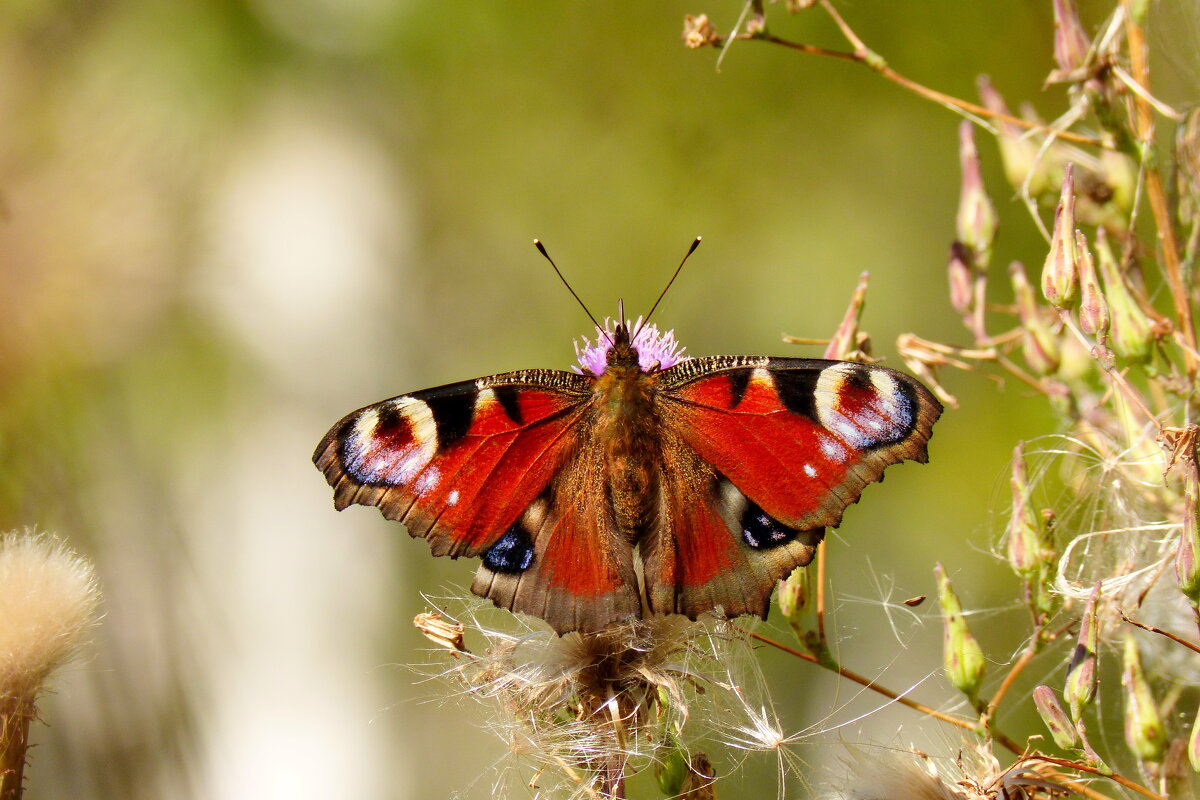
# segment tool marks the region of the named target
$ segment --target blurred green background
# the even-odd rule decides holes
[[[966,341],[947,302],[944,267],[958,195],[957,118],[853,65],[743,42],[718,55],[681,46],[682,15],[705,12],[727,33],[742,7],[726,0],[614,4],[418,2],[414,0],[7,0],[0,14],[0,527],[52,530],[95,559],[106,588],[106,617],[91,658],[66,673],[44,706],[29,775],[30,798],[396,798],[492,795],[489,769],[505,752],[481,724],[404,665],[431,659],[410,621],[432,595],[466,590],[473,566],[437,559],[370,508],[337,513],[309,454],[328,426],[349,409],[402,392],[508,369],[568,366],[587,321],[529,242],[539,236],[596,315],[646,311],[694,235],[706,240],[655,317],[694,353],[820,354],[780,343],[779,335],[830,336],[861,270],[872,272],[864,324],[887,363],[899,367],[892,341],[905,330],[942,341]],[[1015,582],[991,555],[1005,501],[1007,460],[1016,439],[1053,431],[1054,423],[1021,389],[955,373],[946,380],[963,404],[940,422],[928,466],[898,466],[849,513],[831,550],[839,644],[846,665],[935,703],[945,702],[937,619],[898,612],[882,603],[933,592],[932,562],[945,561],[968,605],[1012,614]],[[1040,88],[1052,66],[1050,1],[840,3],[850,23],[902,74],[971,100],[977,74],[987,73],[1012,102],[1029,99],[1048,117],[1062,110],[1063,90]],[[878,703],[800,663],[761,653],[785,729],[824,731],[794,748],[813,776],[838,759],[841,739],[953,752],[958,738],[903,709],[857,717]],[[1002,179],[994,142],[981,136],[985,173],[1002,218],[998,264],[1017,257],[1040,267],[1044,246]],[[825,17],[770,8],[773,33],[844,49]],[[750,757],[724,796],[774,792],[774,757]],[[1164,66],[1168,102],[1195,102],[1192,66]],[[992,653],[1018,646],[1019,625],[980,631]],[[1103,4],[1084,5],[1088,25],[1100,23]]]

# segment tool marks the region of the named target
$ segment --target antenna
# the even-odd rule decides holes
[[[598,330],[612,343],[608,335],[600,325],[581,299],[565,278],[539,239],[535,238],[533,241],[534,245],[541,254],[551,265],[555,272],[571,294],[576,300]]]
[[[649,322],[650,318],[677,277],[685,264],[701,243],[703,237],[698,235],[691,245],[677,268],[648,313],[647,313],[638,329],[639,331]]]

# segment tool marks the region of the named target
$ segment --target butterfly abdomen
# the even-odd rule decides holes
[[[642,372],[636,365],[615,367],[611,366],[598,378],[595,385],[597,440],[601,445],[603,468],[616,529],[631,543],[636,541],[652,519],[658,504],[657,491],[658,466],[661,462],[661,424],[654,398],[656,376]]]

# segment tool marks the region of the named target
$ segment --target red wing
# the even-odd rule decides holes
[[[589,419],[580,428],[581,447],[579,456],[571,460],[555,478],[551,486],[485,554],[472,586],[473,593],[492,599],[496,605],[542,618],[560,634],[572,631],[594,632],[605,628],[615,620],[642,615],[632,544],[617,534],[607,496],[606,477],[601,451],[593,442],[594,428]]]
[[[666,468],[660,476],[660,506],[658,519],[641,544],[647,600],[651,610],[658,613],[682,613],[694,619],[701,613],[715,610],[727,617],[753,613],[765,619],[772,590],[779,579],[811,561],[825,529],[801,530],[790,528],[769,516],[681,441],[669,434],[663,442]]]
[[[660,398],[665,426],[772,518],[793,529],[806,530],[838,525],[846,506],[857,501],[866,483],[881,479],[884,468],[906,459],[927,461],[926,445],[942,407],[925,387],[907,375],[881,367],[848,362],[757,357],[714,357],[685,361],[662,373]]]
[[[459,383],[389,399],[348,414],[328,432],[315,451],[314,462],[335,489],[335,506],[340,510],[354,503],[379,506],[385,517],[405,523],[411,535],[428,539],[434,555],[479,556],[501,539],[545,489],[579,447],[577,427],[585,417],[593,378],[549,370],[528,370]]]

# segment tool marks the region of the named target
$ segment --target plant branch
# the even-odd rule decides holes
[[[1113,147],[1096,138],[1059,130],[1047,125],[1000,112],[993,111],[983,106],[935,90],[905,76],[890,67],[876,54],[865,47],[858,52],[840,51],[788,40],[769,33],[742,33],[729,37],[719,37],[716,44],[721,45],[730,39],[760,40],[801,52],[864,64],[899,87],[944,106],[950,107],[977,116],[1013,124],[1027,130],[1036,130],[1075,143],[1105,149]]]
[[[1040,754],[1027,756],[1027,761],[1039,761],[1056,765],[1069,769],[1085,772],[1109,779],[1125,788],[1138,793],[1152,800],[1168,800],[1168,799],[1116,773],[1107,773],[1099,769],[1083,763],[1066,760]]]
[[[1184,282],[1179,252],[1162,178],[1154,153],[1155,127],[1151,104],[1147,98],[1149,91],[1149,71],[1145,31],[1132,9],[1133,0],[1121,0],[1126,12],[1125,27],[1133,79],[1146,91],[1134,93],[1136,131],[1140,147],[1147,194],[1155,222],[1156,235],[1161,249],[1164,270],[1170,289],[1177,319],[1177,325],[1182,331],[1187,347],[1183,348],[1188,376],[1194,380],[1200,367],[1196,352],[1196,339],[1188,295]]]
[[[1200,645],[1188,641],[1168,631],[1142,623],[1131,618],[1123,612],[1120,612],[1123,620],[1129,624],[1141,629],[1163,636],[1197,653],[1200,653]]]

